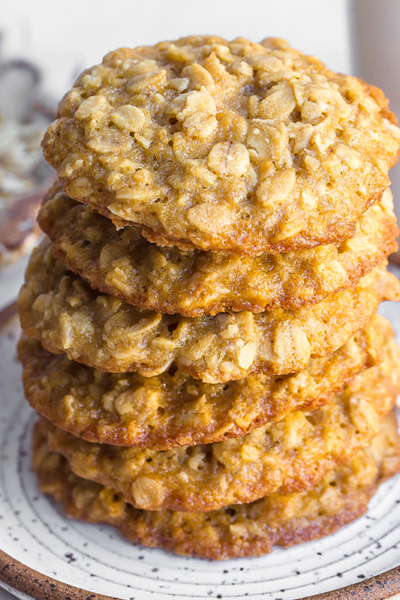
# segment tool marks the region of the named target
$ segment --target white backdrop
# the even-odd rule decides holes
[[[151,44],[164,39],[172,39],[192,33],[218,34],[230,39],[240,35],[258,41],[268,36],[284,37],[294,46],[305,52],[316,55],[335,70],[346,72],[350,70],[346,1],[341,0],[69,0],[0,0],[0,30],[3,34],[2,55],[26,57],[38,62],[44,71],[46,91],[59,98],[69,86],[72,78],[84,68],[98,63],[107,52],[118,47]]]

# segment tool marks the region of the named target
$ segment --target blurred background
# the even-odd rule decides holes
[[[240,35],[258,41],[268,36],[282,37],[304,52],[316,55],[333,70],[360,75],[383,88],[389,97],[394,110],[400,113],[400,78],[397,63],[400,52],[400,0],[273,0],[112,0],[70,0],[66,3],[57,0],[0,0],[0,310],[14,298],[25,266],[24,255],[36,241],[39,234],[34,225],[34,216],[39,200],[52,176],[51,170],[42,162],[39,143],[44,131],[52,119],[58,102],[83,68],[97,64],[107,52],[118,47],[155,43],[163,39],[172,39],[191,33],[214,33],[230,39]],[[400,195],[400,167],[397,167],[397,180],[394,186]]]
[[[16,56],[34,61],[41,67],[44,78],[44,89],[46,93],[60,97],[70,85],[72,80],[83,68],[98,63],[107,52],[118,47],[152,44],[164,39],[172,39],[189,34],[217,34],[232,40],[239,35],[258,41],[267,36],[286,37],[291,44],[304,52],[317,55],[333,69],[346,72],[350,71],[348,26],[346,0],[282,0],[278,2],[270,0],[124,0],[68,0],[68,3],[56,0],[1,0],[0,25],[3,40],[2,47],[3,58]]]

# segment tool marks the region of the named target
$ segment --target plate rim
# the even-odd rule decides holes
[[[36,600],[64,600],[68,599],[73,600],[122,600],[118,597],[99,594],[65,583],[32,569],[10,556],[0,549],[0,582],[19,592],[23,593]],[[400,592],[400,565],[373,577],[348,586],[320,594],[300,598],[296,600],[337,600],[339,591],[341,600],[380,600],[391,597]],[[384,591],[385,596],[381,596]]]
[[[114,596],[103,595],[76,587],[53,578],[31,568],[9,555],[0,548],[0,585],[5,584],[12,590],[26,594],[35,600],[48,600],[49,596],[53,600],[108,600],[122,600]],[[400,565],[382,573],[354,584],[319,594],[295,599],[299,600],[337,600],[339,590],[341,600],[381,600],[385,598],[390,598],[400,592]],[[0,311],[0,333],[18,314],[17,301]],[[385,597],[381,596],[382,592],[386,593]]]

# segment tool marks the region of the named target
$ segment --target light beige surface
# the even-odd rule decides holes
[[[351,38],[353,54],[353,69],[356,75],[382,88],[390,99],[392,109],[399,117],[400,113],[400,64],[398,58],[400,54],[400,3],[396,0],[349,0],[349,7],[351,14]],[[391,172],[390,177],[395,197],[395,208],[396,214],[400,219],[400,163]],[[397,258],[400,262],[400,252]]]

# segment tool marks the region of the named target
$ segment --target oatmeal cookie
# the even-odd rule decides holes
[[[384,348],[393,338],[393,331],[389,322],[376,314],[368,325],[333,354],[320,359],[312,359],[306,369],[298,373],[280,377],[266,374],[250,375],[244,379],[223,384],[206,384],[178,371],[167,372],[151,378],[146,378],[136,373],[113,374],[105,373],[71,361],[64,355],[56,355],[44,350],[39,341],[23,336],[18,347],[18,355],[23,367],[23,380],[25,395],[33,408],[56,426],[88,441],[125,446],[138,446],[160,450],[178,446],[214,442],[233,437],[241,436],[266,423],[278,420],[294,410],[311,410],[327,403],[343,386],[364,369],[380,363],[384,355]]]
[[[316,58],[302,54],[280,39],[268,38],[259,44],[240,38],[230,42],[218,37],[192,36],[136,49],[123,48],[108,54],[100,65],[84,71],[60,103],[57,118],[48,130],[43,141],[44,157],[55,168],[67,194],[77,200],[92,205],[120,226],[133,223],[143,226],[149,237],[160,245],[175,245],[183,249],[221,250],[254,256],[264,252],[277,253],[329,243],[349,237],[354,233],[355,223],[369,206],[380,198],[389,183],[388,170],[396,161],[400,144],[400,133],[383,92],[355,78],[331,72]]]
[[[353,288],[329,296],[322,302],[292,311],[279,309],[257,314],[246,311],[230,314],[192,318],[140,310],[117,299],[93,290],[84,280],[67,271],[53,255],[50,241],[45,239],[33,253],[26,274],[26,282],[20,291],[19,302],[21,325],[28,336],[41,340],[45,348],[54,353],[66,352],[69,358],[108,372],[136,371],[145,376],[157,375],[168,369],[174,361],[179,369],[209,383],[220,383],[245,377],[252,372],[292,373],[304,369],[311,358],[320,357],[335,351],[368,322],[382,300],[399,298],[400,282],[382,266],[376,267]]]
[[[72,472],[68,463],[61,455],[50,451],[46,439],[46,434],[37,423],[33,437],[33,467],[38,477],[41,490],[62,503],[69,517],[96,523],[106,523],[118,527],[123,535],[136,544],[169,550],[178,554],[218,560],[249,556],[257,556],[271,552],[274,545],[288,547],[298,543],[313,540],[332,533],[365,513],[370,499],[380,483],[400,471],[400,443],[395,415],[393,413],[383,421],[380,431],[369,446],[359,451],[351,461],[332,471],[328,472],[314,488],[298,493],[284,494],[274,493],[249,504],[231,506],[207,513],[139,510],[124,502],[123,496],[114,490],[78,477]]]
[[[91,443],[56,428],[49,422],[45,423],[50,449],[65,455],[76,475],[109,486],[123,494],[124,500],[139,508],[149,510],[168,509],[205,512],[236,503],[247,503],[274,492],[288,493],[312,488],[331,469],[350,459],[378,433],[381,420],[393,407],[400,389],[400,349],[392,342],[388,347],[386,360],[379,366],[370,368],[358,376],[327,405],[309,412],[296,411],[288,414],[281,420],[255,429],[244,436],[206,445],[179,447],[163,451]]]
[[[213,315],[226,310],[260,312],[274,308],[296,309],[304,305],[321,301],[328,295],[356,284],[358,280],[397,248],[397,229],[391,192],[387,189],[381,202],[369,208],[357,223],[355,236],[341,243],[278,255],[265,254],[254,258],[199,251],[183,252],[176,248],[161,248],[146,241],[137,227],[127,227],[118,232],[111,222],[89,207],[67,197],[59,184],[49,191],[39,215],[40,226],[52,240],[54,253],[66,267],[86,279],[93,287],[138,307],[171,314],[178,313],[190,317],[200,316],[205,313]]]

